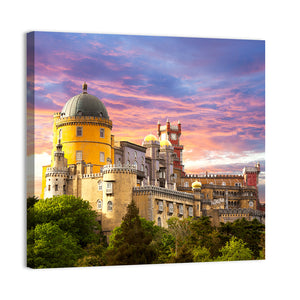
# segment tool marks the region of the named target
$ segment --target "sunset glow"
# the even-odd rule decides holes
[[[186,172],[195,174],[204,172],[241,173],[243,166],[254,166],[258,160],[261,166],[260,186],[260,200],[264,202],[265,146],[265,42],[254,40],[238,40],[114,35],[43,32],[35,32],[34,66],[29,65],[34,71],[34,78],[29,77],[29,86],[34,90],[34,145],[36,185],[38,188],[41,177],[41,165],[50,163],[50,155],[52,147],[52,131],[53,113],[61,111],[67,100],[81,92],[82,83],[86,81],[88,85],[88,93],[97,96],[104,104],[113,123],[113,133],[116,140],[126,140],[141,144],[144,137],[150,133],[156,135],[158,120],[163,126],[168,118],[173,125],[180,120],[182,127],[181,143],[184,147],[183,158]]]

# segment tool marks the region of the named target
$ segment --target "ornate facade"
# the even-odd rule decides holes
[[[166,227],[168,219],[173,215],[180,218],[210,216],[213,224],[217,225],[221,222],[233,221],[239,218],[245,217],[249,220],[256,218],[264,223],[264,214],[259,208],[258,191],[257,187],[260,168],[259,162],[253,167],[245,167],[241,175],[220,175],[207,173],[199,175],[185,173],[182,155],[183,145],[180,144],[181,128],[181,122],[173,125],[167,120],[166,125],[162,125],[158,122],[157,129],[158,137],[147,134],[141,146],[127,141],[116,141],[111,133],[112,123],[105,107],[98,98],[87,93],[87,86],[84,82],[82,93],[69,99],[61,112],[54,115],[53,134],[53,144],[51,165],[43,167],[43,181],[41,198],[50,198],[56,195],[73,195],[89,201],[92,207],[97,213],[104,232],[108,234],[116,227],[120,225],[129,203],[133,199],[138,206],[140,215],[149,220],[155,221],[157,225]]]

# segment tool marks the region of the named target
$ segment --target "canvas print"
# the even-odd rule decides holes
[[[52,32],[29,32],[27,36],[27,266],[31,268],[50,268],[230,261],[265,259],[265,41],[258,40],[120,35]]]

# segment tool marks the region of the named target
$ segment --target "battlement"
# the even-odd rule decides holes
[[[103,174],[112,173],[122,173],[137,174],[137,167],[134,165],[123,165],[125,166],[119,165],[115,165],[115,164],[113,165],[105,165],[103,168]]]
[[[265,215],[264,212],[258,210],[245,208],[237,208],[233,209],[219,209],[218,212],[220,216],[223,215],[223,216],[226,215],[228,216],[233,215],[244,215],[255,216],[262,217]]]
[[[66,167],[62,168],[48,167],[46,169],[46,176],[50,176],[50,174],[68,174],[68,168]]]
[[[182,199],[182,198],[188,200],[194,200],[194,198],[193,194],[177,191],[164,188],[155,186],[146,186],[142,187],[135,187],[133,188],[133,192],[138,195],[139,194],[149,194],[164,195],[176,197]]]
[[[82,178],[97,178],[102,177],[102,173],[92,173],[90,174],[84,174],[83,173]]]
[[[240,179],[243,178],[243,175],[239,174],[215,174],[201,173],[199,174],[187,174],[186,173],[185,178],[217,178],[236,178]]]
[[[108,127],[111,129],[112,129],[112,121],[108,119],[102,117],[92,116],[72,116],[66,117],[60,116],[60,117],[56,123],[56,126],[59,127],[67,125],[71,125],[83,123],[87,125],[100,125]]]

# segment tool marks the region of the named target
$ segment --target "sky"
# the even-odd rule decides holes
[[[35,162],[35,182],[37,191],[41,186],[41,167],[50,163],[50,155],[52,147],[52,135],[53,113],[60,112],[68,99],[82,92],[82,84],[85,80],[88,85],[88,93],[97,96],[104,104],[113,123],[113,133],[116,140],[127,140],[140,145],[147,134],[157,134],[157,122],[164,124],[168,118],[173,125],[180,121],[182,125],[181,143],[184,147],[183,158],[186,172],[196,174],[205,172],[241,174],[243,166],[254,166],[256,162],[260,162],[261,166],[260,182],[259,186],[260,200],[264,202],[265,178],[265,42],[260,40],[216,39],[200,38],[90,34],[47,32],[35,32],[34,43],[34,62],[28,61],[28,70],[32,70],[35,76],[28,76],[28,93],[34,93],[34,106],[28,106],[28,110],[34,109],[32,122],[34,122],[34,149],[29,155]]]

